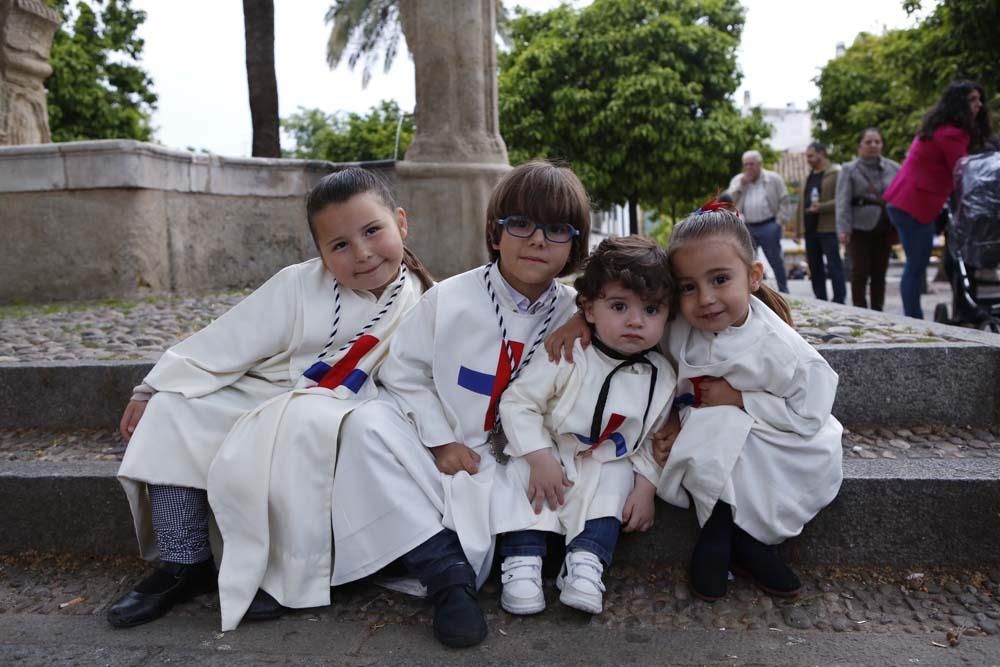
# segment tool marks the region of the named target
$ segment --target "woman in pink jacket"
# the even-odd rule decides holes
[[[966,80],[949,83],[940,99],[924,117],[921,128],[912,143],[902,167],[884,195],[890,220],[897,230],[906,255],[906,259],[900,287],[905,315],[923,319],[920,299],[923,278],[931,254],[935,232],[934,222],[952,191],[954,165],[959,159],[991,137],[992,124],[988,109],[984,105],[985,96],[981,85]]]

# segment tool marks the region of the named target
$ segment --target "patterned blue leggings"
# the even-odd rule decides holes
[[[148,489],[151,507],[152,522],[161,561],[184,564],[195,564],[211,558],[208,524],[209,520],[209,505],[206,491],[197,488],[149,484]]]

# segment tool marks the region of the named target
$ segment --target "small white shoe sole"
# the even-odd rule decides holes
[[[565,605],[578,610],[592,614],[600,614],[603,610],[602,600],[594,600],[594,597],[569,588],[563,588],[563,579],[557,579],[557,586],[561,591],[560,598],[560,602]]]
[[[510,614],[519,615],[530,615],[537,614],[544,611],[546,604],[543,596],[541,600],[508,600],[501,597],[501,607]]]

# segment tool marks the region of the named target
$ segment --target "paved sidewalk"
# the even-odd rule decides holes
[[[112,630],[103,618],[107,605],[133,583],[144,567],[137,559],[83,560],[21,557],[0,560],[0,664],[53,665],[76,664],[146,665],[151,664],[411,664],[490,663],[567,664],[830,664],[853,665],[892,664],[1000,664],[1000,573],[947,570],[932,572],[856,571],[831,568],[802,571],[805,590],[796,601],[779,600],[757,591],[747,580],[736,580],[728,597],[714,605],[690,598],[684,571],[631,563],[609,572],[605,613],[594,617],[561,606],[550,580],[547,584],[548,610],[536,617],[515,617],[498,610],[496,582],[488,582],[481,595],[491,633],[483,645],[464,651],[445,650],[430,638],[430,610],[425,602],[367,584],[336,588],[331,607],[295,611],[279,621],[243,624],[236,632],[219,633],[216,596],[205,596],[180,606],[158,622],[128,630]]]

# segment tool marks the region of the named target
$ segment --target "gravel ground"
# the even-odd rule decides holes
[[[929,459],[1000,458],[1000,424],[988,429],[933,425],[891,429],[883,427],[857,427],[845,430],[843,442],[845,458]],[[117,433],[106,430],[90,429],[68,431],[26,428],[0,430],[0,460],[9,461],[63,462],[120,460],[126,447]]]
[[[774,598],[756,589],[748,579],[736,578],[726,599],[710,604],[691,597],[685,571],[655,564],[629,563],[612,568],[606,575],[605,612],[593,617],[560,605],[553,580],[547,579],[545,621],[574,626],[589,625],[626,630],[634,628],[706,629],[730,631],[783,632],[801,630],[922,635],[947,646],[949,632],[954,636],[990,636],[1000,634],[1000,571],[985,572],[948,570],[914,572],[828,568],[801,570],[804,590],[796,600]],[[29,555],[0,558],[0,613],[16,614],[103,615],[109,604],[141,578],[145,565],[136,559],[76,560],[65,557],[40,557]],[[361,621],[375,629],[390,625],[430,625],[430,607],[423,601],[364,582],[334,589],[332,606],[291,612],[290,619],[318,622]],[[498,609],[499,588],[495,578],[487,582],[480,596],[491,630],[516,637],[519,630],[534,621],[529,617],[515,617]],[[206,595],[176,607],[171,613],[202,618],[207,626],[218,627],[218,601],[216,595]]]
[[[82,303],[0,307],[0,362],[114,360],[157,359],[166,348],[205,326],[241,300],[246,293],[229,291],[181,297],[162,297]],[[804,338],[814,345],[854,343],[937,343],[961,340],[961,338],[934,331],[916,319],[901,323],[870,311],[847,311],[794,295],[790,297],[797,329]]]

